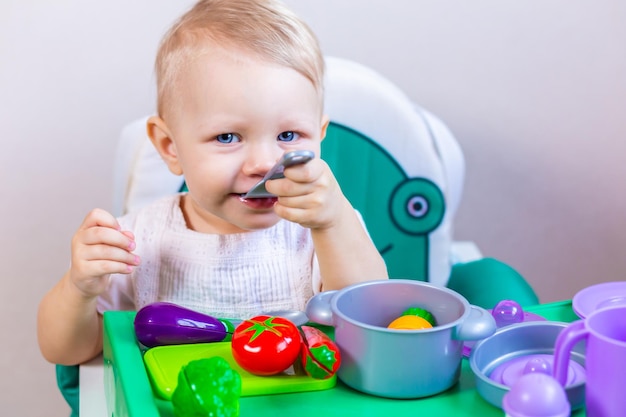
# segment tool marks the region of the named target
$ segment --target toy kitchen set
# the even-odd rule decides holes
[[[397,279],[356,284],[339,291],[322,292],[310,299],[305,312],[272,312],[245,320],[220,319],[167,303],[155,303],[135,312],[105,312],[104,366],[108,416],[193,416],[210,415],[389,416],[421,415],[456,416],[564,417],[569,416],[611,417],[626,416],[626,397],[622,392],[626,376],[626,282],[608,282],[582,289],[572,300],[523,307],[513,300],[503,300],[489,310],[472,305],[455,291],[418,281]]]

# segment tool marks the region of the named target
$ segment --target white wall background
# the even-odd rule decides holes
[[[456,135],[466,154],[468,171],[465,195],[457,221],[457,238],[475,240],[486,255],[497,257],[518,269],[534,285],[544,302],[570,298],[579,290],[594,283],[623,279],[626,268],[626,197],[623,184],[626,177],[626,47],[626,3],[620,0],[475,1],[375,0],[286,1],[315,29],[327,54],[350,58],[371,66],[404,88],[412,99],[441,117]],[[67,409],[55,386],[53,367],[41,360],[35,338],[35,317],[38,301],[67,268],[71,236],[88,210],[96,206],[111,208],[111,168],[118,132],[124,124],[153,110],[152,62],[159,38],[169,23],[192,2],[157,0],[111,1],[59,0],[3,0],[0,4],[0,118],[1,124],[0,179],[3,192],[0,214],[3,223],[0,240],[3,289],[0,293],[1,352],[0,359],[0,401],[3,415],[66,416]]]

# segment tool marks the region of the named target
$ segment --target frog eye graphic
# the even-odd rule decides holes
[[[406,209],[409,215],[415,218],[420,218],[424,216],[428,213],[428,207],[429,209],[428,200],[424,196],[420,195],[414,195],[408,200]]]
[[[395,225],[405,233],[412,235],[418,235],[425,234],[435,229],[441,222],[443,218],[445,210],[445,203],[443,194],[436,184],[428,180],[421,178],[411,178],[400,183],[394,190],[391,195],[389,206],[390,217]]]

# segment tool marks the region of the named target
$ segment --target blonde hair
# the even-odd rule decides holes
[[[277,0],[200,0],[171,27],[162,40],[157,55],[155,66],[157,82],[157,107],[159,115],[163,115],[166,103],[172,100],[174,85],[181,73],[190,62],[204,51],[211,41],[244,49],[272,63],[294,69],[311,81],[322,98],[323,92],[324,60],[316,37],[309,27],[290,10]]]

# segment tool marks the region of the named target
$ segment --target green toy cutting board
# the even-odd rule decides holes
[[[230,342],[218,342],[154,347],[144,353],[144,363],[155,393],[160,397],[166,400],[170,400],[178,382],[178,374],[181,368],[193,360],[217,356],[224,358],[240,375],[242,380],[242,396],[249,396],[321,390],[334,387],[336,383],[336,376],[326,379],[315,379],[306,375],[296,374],[288,370],[280,374],[269,376],[257,376],[246,371],[239,366],[232,356]]]

